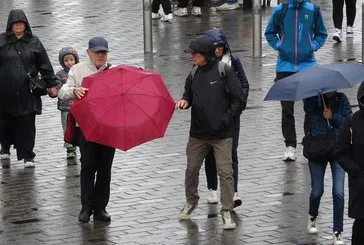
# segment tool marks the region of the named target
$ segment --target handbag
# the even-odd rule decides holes
[[[327,121],[326,134],[313,136],[311,133],[311,127],[309,129],[307,135],[304,136],[302,141],[303,149],[303,155],[309,160],[316,162],[325,162],[325,163],[333,158],[333,156],[336,144],[336,133],[334,128],[330,124],[328,120]],[[311,124],[311,119],[309,116],[309,122],[311,126]]]
[[[64,135],[64,141],[75,146],[77,146],[77,136],[76,125],[76,121],[71,112],[69,112],[67,117],[66,124],[66,129]]]
[[[29,71],[26,74],[29,80],[29,87],[30,93],[34,95],[35,96],[40,96],[47,95],[48,91],[45,83],[43,79],[40,74],[35,75],[37,76],[32,77]],[[13,45],[23,65],[24,69],[26,69],[25,63],[23,60],[23,59],[15,45]]]

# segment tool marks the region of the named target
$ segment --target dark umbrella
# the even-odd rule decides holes
[[[332,64],[316,66],[277,81],[268,92],[264,99],[265,100],[292,101],[300,100],[321,94],[338,90],[352,87],[358,83],[364,81],[364,65],[357,63],[344,63],[340,64]]]
[[[83,79],[82,86],[89,89],[84,97],[80,100],[78,100],[72,105],[71,112],[79,125],[86,139],[90,141],[124,150],[127,150],[148,141],[158,138],[163,137],[173,113],[175,104],[162,79],[160,74],[130,66],[118,66],[107,70],[94,74]]]

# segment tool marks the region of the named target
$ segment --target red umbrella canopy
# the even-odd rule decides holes
[[[79,125],[86,139],[86,140],[113,147],[118,148],[125,151],[148,141],[158,138],[163,137],[174,111],[174,102],[162,79],[160,74],[139,68],[121,65],[116,67],[88,76],[83,79],[82,86],[89,89],[84,97],[74,103],[71,109],[72,114]]]

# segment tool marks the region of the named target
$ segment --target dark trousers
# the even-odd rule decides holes
[[[17,159],[20,160],[25,159],[29,160],[34,158],[35,154],[33,151],[35,143],[36,128],[35,127],[35,113],[23,116],[13,116],[2,112],[0,116],[1,118],[1,136],[0,141],[3,151],[9,151],[12,144],[15,147],[17,152]]]
[[[79,128],[77,128],[78,145],[80,150],[81,156],[81,205],[86,208],[91,208],[95,210],[104,210],[108,204],[110,193],[111,169],[115,152],[115,148],[113,148],[103,145],[87,141]],[[96,182],[95,179],[95,173],[96,175]]]
[[[362,219],[355,219],[354,224],[353,222],[352,233],[352,239],[351,244],[354,245],[363,245],[364,243],[364,220]]]
[[[232,145],[232,158],[233,178],[234,192],[238,192],[238,157],[237,150],[239,141],[240,127],[240,118],[238,118],[235,122],[233,126]],[[218,182],[216,164],[213,149],[211,149],[205,158],[205,170],[207,181],[207,185],[208,189],[217,190]]]
[[[188,6],[189,0],[178,0],[178,6],[181,8],[186,8]],[[192,5],[195,7],[202,7],[204,3],[204,0],[192,0]]]
[[[333,6],[333,20],[335,28],[340,29],[342,29],[343,16],[343,12],[344,0],[332,0]],[[347,25],[348,26],[353,26],[356,15],[356,0],[345,0],[346,7]]]
[[[291,146],[296,148],[297,144],[294,113],[294,101],[281,101],[282,113],[281,125],[282,129],[282,133],[285,140],[285,143],[286,147]],[[277,72],[276,75],[274,82],[294,74],[294,72]]]
[[[152,12],[154,13],[158,13],[160,4],[162,4],[163,10],[163,11],[166,15],[172,13],[171,3],[170,0],[153,0],[152,3]]]

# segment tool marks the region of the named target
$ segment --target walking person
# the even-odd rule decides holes
[[[274,10],[271,16],[265,31],[265,36],[268,43],[274,50],[278,51],[275,82],[281,79],[289,76],[297,72],[305,70],[316,65],[314,54],[325,42],[327,37],[327,33],[321,13],[318,7],[306,0],[288,0],[287,3],[278,5]],[[282,159],[285,161],[295,161],[297,156],[296,153],[297,139],[295,126],[294,105],[294,101],[281,101],[282,113],[281,127],[286,147]]]
[[[346,38],[350,38],[354,37],[353,28],[354,23],[356,15],[356,0],[332,0],[333,6],[333,21],[335,29],[335,34],[333,35],[333,39],[338,42],[341,42],[343,37],[342,31],[343,17],[343,13],[344,3],[345,1],[346,9],[346,19],[347,17],[346,25],[347,23],[346,30]]]
[[[232,164],[231,151],[232,153],[232,128],[234,119],[240,116],[243,106],[242,98],[243,94],[239,80],[231,67],[217,60],[215,54],[215,47],[212,41],[205,35],[191,42],[186,52],[191,53],[194,66],[189,76],[186,78],[185,89],[182,99],[176,103],[176,108],[183,109],[187,109],[191,107],[191,124],[189,138],[186,151],[187,157],[187,165],[185,175],[185,183],[186,203],[179,215],[179,219],[189,219],[197,205],[199,200],[198,190],[199,178],[199,172],[204,159],[208,152],[212,149],[216,160],[217,171],[220,179],[221,201],[222,204],[221,213],[224,225],[223,229],[235,229],[236,225],[231,212],[234,206],[233,199],[233,187]]]
[[[38,37],[32,33],[28,19],[22,9],[10,10],[5,33],[0,34],[0,115],[2,124],[0,141],[1,145],[0,159],[5,160],[10,160],[10,148],[12,144],[16,148],[18,160],[24,160],[25,168],[35,168],[34,158],[36,154],[34,152],[36,130],[35,123],[35,116],[42,114],[42,102],[40,95],[32,93],[30,89],[30,81],[40,73],[50,96],[53,97],[57,96],[57,83],[55,74],[46,51]]]
[[[85,223],[89,222],[91,214],[93,214],[94,221],[110,221],[112,217],[106,212],[106,207],[108,203],[110,194],[111,168],[115,152],[115,148],[110,147],[92,142],[86,140],[81,129],[77,126],[77,145],[79,146],[81,155],[80,162],[81,160],[81,203],[82,207],[78,217],[79,221]],[[62,87],[59,92],[59,97],[61,100],[82,99],[87,92],[87,88],[81,87],[82,80],[85,77],[109,68],[110,65],[107,62],[108,50],[108,42],[102,37],[94,37],[89,40],[87,53],[89,57],[89,61],[78,63],[71,67],[67,81]]]
[[[344,122],[340,130],[335,152],[335,157],[337,161],[348,174],[349,199],[348,206],[348,213],[349,217],[355,219],[352,228],[352,236],[351,245],[360,245],[364,244],[364,198],[364,131],[363,127],[364,123],[364,83],[363,81],[358,90],[357,97],[360,109]]]
[[[228,65],[232,67],[238,78],[240,82],[242,88],[243,96],[242,98],[243,102],[243,110],[245,110],[246,105],[248,96],[249,88],[249,84],[247,79],[242,65],[240,59],[232,54],[231,50],[225,35],[221,30],[217,29],[212,29],[204,33],[208,37],[214,42],[215,48],[215,54],[218,60],[223,62]],[[232,166],[233,170],[234,192],[234,208],[241,205],[242,202],[238,194],[238,154],[237,150],[239,141],[240,127],[240,116],[234,119],[232,129]],[[210,150],[205,159],[205,169],[207,181],[207,185],[209,192],[207,202],[215,205],[218,201],[217,196],[217,186],[218,182],[217,177],[216,163],[214,155],[213,150]]]
[[[170,0],[153,0],[152,3],[152,19],[158,19],[160,18],[162,22],[169,22],[173,20],[172,9],[171,3]],[[161,16],[159,13],[160,4],[161,5],[162,5],[164,16]]]
[[[311,191],[309,199],[309,212],[308,231],[310,234],[314,234],[318,233],[317,217],[319,213],[319,207],[322,196],[324,192],[324,183],[325,171],[328,163],[330,163],[332,178],[333,218],[333,244],[336,245],[344,244],[342,239],[344,206],[344,192],[345,172],[335,159],[333,155],[326,161],[321,161],[308,159],[311,181]],[[328,126],[333,127],[337,135],[340,127],[346,118],[350,116],[352,112],[348,99],[344,93],[336,92],[329,92],[322,95],[313,97],[304,100],[305,119],[304,128],[305,135],[309,134],[314,136],[327,134]]]
[[[79,57],[75,49],[71,47],[65,47],[60,50],[59,55],[59,62],[62,67],[62,69],[56,73],[57,80],[59,81],[59,89],[64,84],[65,84],[68,78],[68,73],[71,67],[79,62]],[[72,99],[64,101],[58,98],[57,108],[61,111],[61,120],[63,131],[64,133],[66,129],[67,118],[69,111],[74,100]],[[67,153],[66,158],[69,159],[76,159],[76,146],[65,142],[64,147],[65,145]]]
[[[189,0],[178,0],[178,5],[179,9],[174,12],[174,15],[181,17],[185,17],[189,15],[187,7],[189,3]],[[203,6],[204,2],[204,0],[192,0],[192,8],[191,12],[193,16],[198,16],[198,17],[202,15],[201,8]]]

